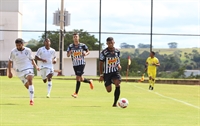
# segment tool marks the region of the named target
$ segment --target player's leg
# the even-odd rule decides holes
[[[48,82],[47,81],[46,72],[46,68],[45,70],[44,68],[40,70],[41,76],[44,83]]]
[[[78,66],[73,66],[76,77],[76,86],[74,94],[72,94],[72,97],[77,98],[78,97],[78,93],[80,88],[81,83],[81,79],[80,72],[78,70]]]
[[[149,90],[151,90],[152,84],[152,75],[150,71],[148,71],[149,83]]]
[[[93,87],[93,80],[85,79],[87,78],[83,77],[85,65],[80,65],[79,68],[79,72],[81,76],[81,82],[88,83],[89,84],[91,89],[93,89],[94,85]]]
[[[52,82],[53,70],[51,69],[46,69],[47,76],[46,76],[48,81],[47,88],[47,98],[50,98],[50,95],[52,87]]]
[[[28,69],[30,70],[26,70],[22,72],[21,71],[21,75],[24,75],[20,77],[19,77],[23,83],[24,85],[28,90],[30,98],[30,105],[33,105],[34,103],[34,87],[32,81],[34,75],[33,70],[34,69]]]
[[[152,73],[152,85],[151,90],[155,89],[154,88],[155,81],[156,77],[156,71],[155,71],[153,72]]]
[[[117,107],[117,102],[119,98],[120,94],[120,89],[121,77],[119,73],[118,72],[116,73],[115,74],[112,78],[113,78],[113,82],[115,85],[114,99],[113,107]]]
[[[33,76],[34,75],[28,75],[25,77],[27,81],[25,85],[27,87],[28,85],[28,89],[30,98],[30,105],[33,105],[34,103],[34,86],[32,82]]]

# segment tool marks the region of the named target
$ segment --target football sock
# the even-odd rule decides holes
[[[152,87],[154,87],[155,81],[156,80],[152,80]]]
[[[77,95],[80,87],[80,83],[81,85],[80,81],[77,81],[76,84],[76,90],[75,92]]]
[[[29,85],[29,90],[28,88],[30,96],[30,100],[34,101],[33,100],[34,96],[34,86],[33,85]]]
[[[85,78],[84,78],[83,82],[88,83],[90,83],[90,80],[89,80]]]
[[[116,87],[114,94],[114,104],[113,104],[114,106],[117,102],[119,98],[120,94],[120,87]]]
[[[149,86],[152,86],[152,80],[149,80]]]
[[[48,81],[47,87],[47,91],[49,95],[50,94],[52,87],[52,81]]]

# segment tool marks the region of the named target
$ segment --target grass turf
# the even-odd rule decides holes
[[[157,84],[154,91],[148,91],[148,84],[136,83],[130,83],[122,82],[121,87],[121,98],[124,97],[129,100],[129,106],[125,109],[111,107],[113,102],[113,97],[114,89],[111,93],[107,93],[103,84],[96,81],[94,81],[94,90],[90,90],[89,85],[82,82],[78,98],[72,98],[71,95],[74,91],[75,87],[75,80],[63,80],[53,79],[53,86],[50,99],[46,98],[47,86],[38,77],[34,78],[35,92],[35,102],[34,106],[29,106],[29,96],[28,92],[18,78],[9,79],[5,77],[0,76],[0,126],[73,126],[121,126],[119,125],[128,126],[200,126],[200,87],[198,86]]]

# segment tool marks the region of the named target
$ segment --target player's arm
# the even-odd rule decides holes
[[[70,57],[72,53],[71,50],[70,45],[67,49],[67,57]]]
[[[84,54],[83,52],[83,56],[86,56],[90,54],[90,52],[88,48],[87,51],[86,49]]]
[[[104,80],[103,75],[104,77],[103,72],[103,68],[105,59],[105,55],[104,57],[103,52],[100,53],[99,64],[99,71],[100,75],[99,82],[102,82]]]
[[[34,59],[32,59],[32,63],[35,68],[39,71],[40,70],[36,63]]]
[[[56,64],[57,60],[55,56],[53,59],[53,64]]]
[[[160,66],[159,60],[156,60],[156,63],[153,63],[153,65],[158,66]]]
[[[9,60],[8,63],[8,77],[11,78],[12,78],[13,75],[12,74],[11,70],[13,63],[13,62]]]
[[[104,62],[102,61],[99,62],[99,66],[100,78],[102,76],[103,78],[103,66]]]
[[[36,54],[35,59],[35,60],[45,62],[47,62],[45,59],[39,58]]]
[[[84,51],[83,56],[86,56],[90,54],[90,52],[87,46],[85,45],[84,44],[83,49]]]

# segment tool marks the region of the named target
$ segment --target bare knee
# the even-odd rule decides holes
[[[107,92],[109,93],[113,90],[112,89],[111,85],[110,85],[106,87]]]

